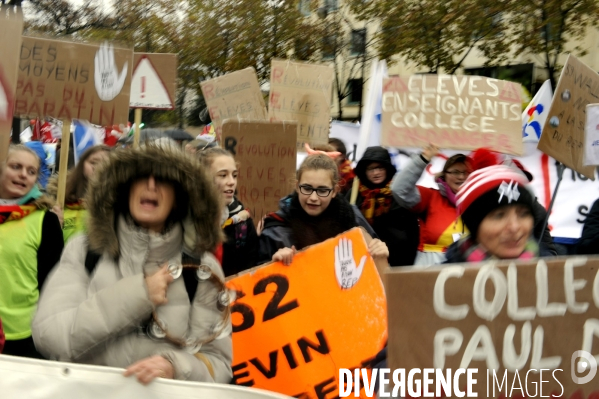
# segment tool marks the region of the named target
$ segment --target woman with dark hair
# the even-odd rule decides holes
[[[553,255],[542,242],[540,249],[534,236],[534,196],[527,188],[529,182],[525,175],[513,167],[502,165],[494,165],[474,171],[464,183],[458,192],[456,198],[458,212],[470,232],[449,248],[446,263],[478,262],[490,259],[529,259],[540,256],[549,256]]]
[[[357,226],[362,226],[371,236],[376,237],[375,233],[359,211],[353,207],[349,203],[343,196],[339,195],[339,172],[336,164],[330,157],[324,154],[316,154],[307,156],[296,173],[297,180],[295,192],[280,200],[280,210],[265,217],[264,228],[259,239],[259,264],[271,261],[281,261],[287,265],[291,263],[296,252],[308,246],[316,244],[338,235]],[[375,237],[368,246],[372,257],[388,258],[389,254],[388,249],[384,242]]]
[[[92,181],[86,196],[88,215],[87,234],[74,237],[68,243],[61,259],[44,288],[32,328],[36,347],[50,359],[90,364],[127,368],[125,375],[135,375],[140,382],[147,383],[157,377],[196,381],[228,383],[231,377],[232,345],[228,290],[224,286],[224,277],[220,266],[211,253],[221,242],[220,212],[223,204],[210,178],[197,160],[172,147],[150,144],[140,149],[127,149],[114,152],[109,161]]]
[[[347,150],[345,145],[343,141],[337,138],[329,138],[329,143],[333,148],[333,150],[339,152],[341,155],[335,158],[335,162],[337,163],[339,169],[340,179],[339,186],[340,184],[340,193],[344,195],[349,191],[351,191],[354,178],[355,178],[355,173],[353,169],[350,161],[347,157]]]
[[[428,145],[420,155],[413,155],[410,161],[402,171],[398,173],[392,184],[392,190],[400,198],[420,217],[420,243],[414,265],[426,266],[445,262],[445,253],[447,249],[453,242],[458,240],[466,231],[460,218],[456,218],[455,196],[460,187],[469,175],[471,170],[469,158],[462,154],[456,154],[447,160],[442,171],[436,177],[438,189],[429,188],[416,185],[427,165],[440,150],[436,146]]]
[[[357,196],[356,205],[382,241],[386,243],[390,253],[388,261],[391,266],[398,266],[413,265],[417,252],[419,240],[419,227],[417,218],[414,213],[405,206],[400,198],[391,191],[390,185],[396,171],[388,151],[381,146],[367,148],[354,170],[360,182]],[[346,194],[346,198],[351,198],[351,190]]]
[[[35,152],[23,145],[10,146],[6,161],[0,167],[0,317],[2,321],[6,340],[4,350],[4,354],[37,358],[43,357],[36,351],[32,338],[31,324],[38,301],[39,293],[49,273],[59,259],[64,245],[58,216],[50,210],[53,204],[51,198],[43,194],[37,186],[38,175],[41,161]]]
[[[107,160],[111,150],[110,147],[103,145],[97,145],[86,150],[82,155],[77,165],[68,172],[65,193],[65,203],[63,227],[63,235],[65,244],[74,235],[85,231],[85,221],[87,214],[83,200],[87,191],[89,182],[100,165]],[[58,178],[56,175],[49,183],[47,189],[48,194],[56,197],[58,184]]]

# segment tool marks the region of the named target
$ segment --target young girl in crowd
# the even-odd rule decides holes
[[[363,226],[371,236],[376,237],[375,233],[359,211],[353,207],[349,203],[343,196],[339,195],[339,172],[336,164],[329,156],[322,154],[314,154],[305,158],[296,174],[297,181],[295,192],[280,201],[280,210],[267,216],[264,223],[264,228],[259,239],[259,264],[271,261],[281,261],[287,265],[291,264],[294,254],[305,247],[322,242],[354,227]],[[376,238],[370,242],[369,251],[373,257],[388,257],[389,253],[385,243]]]
[[[41,193],[36,184],[41,161],[39,157],[30,149],[22,145],[10,146],[6,162],[0,166],[0,313],[6,340],[3,354],[41,358],[32,341],[31,323],[37,304],[40,290],[49,272],[59,260],[64,244],[58,215],[50,211],[53,204],[52,200]]]
[[[88,212],[87,235],[78,235],[70,240],[59,263],[44,287],[32,328],[36,347],[49,358],[64,361],[127,368],[125,375],[135,375],[140,382],[147,383],[157,377],[206,382],[228,383],[231,377],[232,345],[228,295],[224,289],[224,277],[219,264],[210,253],[220,244],[222,233],[219,224],[222,205],[221,197],[197,160],[172,147],[162,147],[152,144],[141,148],[115,151],[106,165],[91,182],[86,198]],[[191,268],[183,268],[184,254],[201,260],[201,265]],[[191,279],[186,278],[186,272],[192,272]]]
[[[92,177],[100,165],[107,160],[110,152],[110,147],[103,145],[99,145],[87,149],[82,155],[77,165],[69,171],[67,178],[65,198],[65,203],[63,227],[63,235],[65,244],[75,234],[85,231],[85,221],[87,214],[83,200],[87,191],[89,181]],[[55,197],[57,193],[58,177],[54,177],[49,183],[47,189],[48,194]]]
[[[533,206],[535,199],[527,187],[529,182],[526,176],[517,169],[503,165],[494,165],[474,171],[461,187],[456,196],[457,209],[470,233],[451,246],[447,252],[447,263],[478,262],[488,259],[529,259],[540,256],[553,256],[543,242],[540,249],[534,236],[534,225]]]
[[[356,205],[382,241],[386,243],[390,253],[388,262],[392,266],[398,266],[413,265],[417,251],[419,240],[419,227],[417,218],[413,212],[403,205],[403,201],[392,192],[390,187],[391,181],[397,171],[391,162],[391,158],[388,151],[381,146],[367,148],[354,170],[360,182],[358,190]],[[345,197],[351,199],[352,191],[351,189]]]
[[[228,216],[222,227],[226,236],[223,246],[222,266],[225,276],[230,276],[255,266],[257,257],[258,238],[254,224],[249,212],[235,196],[238,174],[237,166],[233,155],[227,150],[220,148],[213,148],[199,152],[201,162],[213,177],[216,185],[226,205]]]
[[[420,218],[420,243],[414,265],[424,266],[443,263],[445,259],[445,250],[465,232],[464,226],[460,218],[456,219],[455,195],[470,173],[469,158],[462,154],[457,154],[449,158],[446,162],[441,173],[436,176],[439,190],[416,185],[427,165],[438,153],[439,149],[429,144],[420,155],[413,155],[410,162],[396,177],[391,186],[394,193],[406,203]]]

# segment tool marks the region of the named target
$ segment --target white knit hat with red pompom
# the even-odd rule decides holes
[[[502,206],[517,204],[526,205],[532,209],[534,197],[526,187],[528,183],[528,178],[515,168],[503,165],[493,165],[474,171],[462,185],[456,195],[456,204],[458,213],[474,237],[479,225],[488,213]]]

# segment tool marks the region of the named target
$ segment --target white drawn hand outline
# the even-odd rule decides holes
[[[97,94],[102,101],[111,101],[119,95],[124,85],[128,69],[128,62],[125,63],[119,76],[117,65],[115,64],[114,49],[112,44],[108,42],[104,42],[95,54],[94,65],[94,81]]]
[[[360,278],[367,259],[366,255],[362,256],[359,264],[356,268],[356,263],[353,254],[353,244],[351,239],[341,238],[338,245],[335,246],[335,270],[338,283],[342,289],[348,289],[353,287],[357,283]]]

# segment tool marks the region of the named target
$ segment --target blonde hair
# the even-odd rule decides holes
[[[338,168],[334,160],[327,156],[323,154],[315,154],[307,156],[300,166],[296,173],[296,178],[298,182],[299,182],[304,171],[313,170],[325,170],[331,172],[331,179],[334,187],[339,183],[340,177]]]
[[[201,164],[206,168],[210,168],[215,159],[220,156],[226,156],[231,157],[233,160],[234,158],[233,154],[229,151],[219,147],[214,147],[201,151],[197,152],[197,156]]]
[[[34,156],[38,161],[38,177],[41,169],[42,161],[36,152],[30,148],[22,144],[11,144],[9,147],[7,157],[5,161],[0,164],[0,174],[3,173],[5,165],[8,160],[8,158],[12,153],[17,152],[26,152]]]

